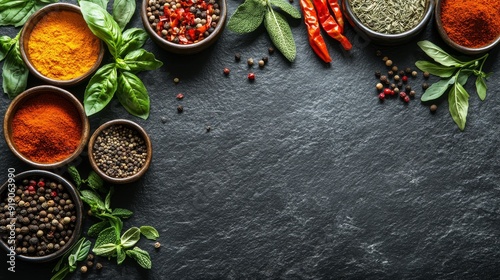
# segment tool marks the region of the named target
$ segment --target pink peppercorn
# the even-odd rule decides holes
[[[230,71],[230,69],[228,68],[224,68],[223,72],[226,76],[229,75]]]
[[[253,73],[249,73],[248,76],[247,76],[250,81],[254,81],[255,79],[255,74]]]
[[[176,95],[176,97],[179,101],[180,100],[184,98],[184,95],[181,93],[180,93]]]
[[[385,94],[384,93],[380,93],[378,96],[378,97],[382,102],[385,98]]]

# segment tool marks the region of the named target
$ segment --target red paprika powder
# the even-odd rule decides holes
[[[473,48],[479,48],[492,42],[500,36],[500,0],[443,0],[441,8],[441,20],[445,31],[450,39],[462,46]]]
[[[77,148],[81,140],[82,134],[82,123],[75,107],[67,100],[62,97],[55,95],[43,93],[25,101],[15,113],[12,122],[12,139],[17,150],[26,157],[31,160],[40,163],[54,163],[63,160],[71,155]]]

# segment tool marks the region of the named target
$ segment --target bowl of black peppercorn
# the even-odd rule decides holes
[[[90,164],[93,170],[106,181],[116,184],[124,184],[133,182],[139,179],[145,174],[148,169],[152,159],[152,146],[150,138],[147,132],[138,124],[132,121],[125,119],[116,119],[107,122],[98,127],[92,135],[89,141],[88,152]]]
[[[46,170],[31,170],[16,174],[14,169],[8,169],[8,180],[0,188],[0,247],[7,252],[8,262],[18,260],[41,263],[52,261],[64,255],[78,241],[82,227],[83,213],[83,204],[74,186],[62,176]]]

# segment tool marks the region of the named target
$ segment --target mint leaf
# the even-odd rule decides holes
[[[227,25],[228,29],[236,33],[242,34],[249,33],[257,29],[262,23],[266,10],[265,2],[260,1],[256,0],[245,0],[245,2],[239,6],[229,20]]]
[[[139,241],[140,237],[140,229],[136,227],[133,227],[129,229],[121,236],[120,241],[120,242],[124,249],[125,248],[130,248],[132,247]]]
[[[121,218],[128,218],[133,215],[133,212],[127,209],[119,208],[114,208],[111,214],[114,216]]]
[[[87,179],[86,182],[88,186],[96,191],[99,191],[104,193],[106,191],[104,188],[104,182],[102,178],[94,171],[92,170],[89,174]]]
[[[93,252],[97,255],[103,256],[110,257],[115,255],[117,250],[118,245],[111,243],[107,243],[97,246],[96,245],[93,249]]]
[[[148,239],[152,240],[156,240],[159,236],[159,234],[157,230],[154,227],[150,226],[141,226],[140,228],[140,232]]]
[[[82,182],[82,180],[80,176],[79,172],[76,168],[75,166],[69,166],[67,170],[74,183],[75,183],[78,188],[79,188]]]
[[[109,227],[109,221],[105,220],[100,222],[99,222],[92,225],[87,232],[87,235],[91,237],[96,237],[98,236],[100,232]]]
[[[151,261],[150,257],[147,251],[145,251],[137,247],[132,248],[134,249],[128,250],[126,252],[127,256],[131,257],[136,260],[138,264],[142,267],[146,269],[151,269],[152,264]]]
[[[273,43],[280,51],[290,62],[294,61],[296,54],[296,47],[290,27],[288,23],[284,17],[269,7],[265,15],[264,22],[265,27]]]
[[[114,227],[108,227],[100,232],[95,242],[94,247],[96,247],[104,244],[111,243],[115,244],[117,241],[117,239]]]

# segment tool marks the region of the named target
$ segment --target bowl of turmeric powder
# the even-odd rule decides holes
[[[500,43],[500,6],[496,5],[492,5],[490,0],[459,1],[455,0],[438,0],[435,12],[435,19],[438,32],[443,40],[451,47],[458,52],[468,55],[475,55],[487,52],[492,49]]]
[[[105,49],[101,40],[92,33],[84,19],[79,7],[75,5],[66,3],[54,3],[46,6],[36,12],[27,20],[21,33],[19,41],[21,56],[31,73],[36,77],[49,84],[63,87],[76,85],[98,70],[104,55]]]
[[[3,126],[5,140],[12,153],[24,162],[40,169],[53,169],[61,167],[77,159],[87,144],[90,132],[90,125],[82,104],[72,93],[61,88],[49,85],[44,85],[28,89],[13,99],[6,111]]]

